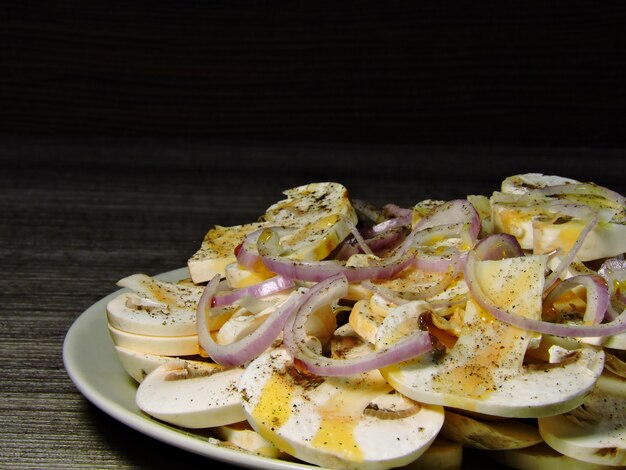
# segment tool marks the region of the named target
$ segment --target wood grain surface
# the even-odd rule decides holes
[[[155,274],[183,266],[213,224],[241,224],[255,219],[290,186],[313,181],[334,180],[344,183],[353,196],[381,204],[391,202],[407,206],[427,197],[451,198],[473,193],[490,194],[505,175],[527,171],[541,171],[592,180],[624,193],[625,151],[580,149],[446,148],[277,143],[233,144],[171,139],[107,139],[16,138],[0,140],[0,385],[0,468],[96,468],[141,469],[179,467],[200,468],[212,462],[149,439],[107,416],[82,397],[63,369],[61,346],[69,326],[87,307],[114,290],[117,279],[136,272]]]
[[[626,5],[622,2],[478,2],[423,1],[373,2],[369,1],[275,2],[81,2],[62,0],[51,2],[4,2],[0,7],[0,133],[6,134],[87,135],[160,135],[244,139],[362,142],[376,143],[623,147],[626,143],[625,114]]]

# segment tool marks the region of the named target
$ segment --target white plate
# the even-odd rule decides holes
[[[180,430],[154,420],[141,412],[135,404],[136,383],[130,378],[120,364],[113,344],[107,329],[106,304],[125,289],[121,289],[98,301],[77,318],[67,333],[63,347],[64,366],[75,385],[86,398],[103,411],[119,421],[144,434],[169,444],[194,453],[242,467],[262,469],[309,469],[318,467],[256,456],[214,444],[208,441],[205,435]],[[189,277],[188,268],[182,268],[155,276],[161,279],[173,281]]]

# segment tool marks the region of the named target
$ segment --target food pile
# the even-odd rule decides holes
[[[286,198],[273,204],[258,221],[238,226],[210,228],[197,252],[188,259],[188,273],[173,283],[138,273],[118,282],[127,289],[107,305],[109,331],[124,369],[138,382],[136,405],[151,417],[181,428],[205,429],[226,445],[261,456],[334,468],[384,469],[412,465],[416,468],[460,468],[464,448],[482,449],[491,459],[515,468],[537,468],[551,463],[556,468],[606,468],[626,465],[626,198],[604,187],[557,176],[530,173],[507,177],[497,192],[448,201],[426,200],[405,208],[390,203],[381,208],[350,197],[346,188],[337,183],[314,183],[285,191]]]

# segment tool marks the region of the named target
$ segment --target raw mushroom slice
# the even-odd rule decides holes
[[[567,353],[562,361],[542,366],[524,366],[523,361],[526,350],[533,336],[528,332],[498,321],[471,299],[467,304],[460,336],[452,348],[443,356],[438,348],[415,359],[380,369],[384,376],[393,387],[405,395],[419,402],[438,404],[491,415],[509,417],[535,417],[552,415],[568,411],[582,403],[585,395],[593,386],[603,367],[603,352],[587,346]],[[545,256],[526,256],[493,261],[481,261],[477,271],[478,281],[498,307],[532,318],[540,316],[545,264]],[[386,319],[378,332],[377,347],[398,340],[398,327]]]
[[[240,379],[239,387],[248,421],[257,432],[281,450],[301,460],[327,468],[385,469],[406,465],[421,456],[434,440],[443,422],[443,409],[438,406],[421,405],[410,401],[398,394],[389,394],[391,389],[377,371],[346,377],[321,377],[299,372],[286,350],[281,348],[262,354],[247,367]],[[380,406],[397,408],[396,412],[382,410]],[[396,419],[388,419],[390,414]],[[374,402],[379,406],[370,406]]]
[[[304,185],[284,191],[287,198],[274,204],[267,209],[264,219],[271,224],[295,229],[281,239],[280,243],[288,257],[295,260],[310,261],[323,260],[352,232],[349,224],[356,224],[359,220],[350,200],[347,189],[343,185],[332,182],[322,182]]]
[[[150,354],[154,354],[168,356],[187,356],[200,354],[201,350],[198,341],[198,335],[180,336],[166,336],[140,335],[123,331],[108,325],[109,332],[114,344],[121,347]]]
[[[277,227],[282,228],[281,245],[288,257],[298,260],[311,261],[325,259],[351,232],[349,224],[356,224],[358,220],[346,188],[338,183],[328,182],[319,182],[292,188],[285,191],[286,198],[273,204],[267,209],[262,221],[255,223],[230,227],[216,226],[209,230],[197,252],[192,255],[187,263],[194,283],[201,283],[209,280],[216,274],[224,274],[226,266],[237,261],[235,251],[247,236],[252,236],[262,228]],[[262,273],[268,272],[258,259],[253,270]]]
[[[592,463],[616,466],[626,466],[626,379],[605,371],[598,380],[596,385],[580,407],[562,415],[543,418],[539,420],[539,430],[545,442],[560,453],[576,459]]]
[[[372,304],[375,297],[381,298],[378,294],[374,294],[371,299],[357,301],[354,305],[349,316],[349,323],[357,334],[362,338],[373,344],[375,343],[376,333],[382,323],[388,312],[380,309],[373,309]]]
[[[522,248],[532,250],[536,253],[547,253],[559,248],[566,252],[570,250],[585,225],[584,221],[573,219],[567,215],[560,217],[557,211],[547,208],[554,202],[585,206],[593,210],[598,217],[598,223],[589,233],[577,253],[576,258],[581,261],[586,261],[620,255],[626,251],[626,209],[622,199],[610,191],[590,183],[585,183],[561,177],[533,173],[512,176],[502,181],[502,192],[494,192],[490,199],[496,231],[509,233],[516,237]]]
[[[559,453],[543,442],[535,446],[521,449],[494,451],[487,454],[491,459],[508,467],[521,470],[560,470],[564,469],[571,470],[613,470],[618,467],[591,463],[578,460]]]
[[[209,362],[198,356],[190,356],[183,358],[145,353],[125,348],[119,346],[115,346],[118,358],[122,366],[129,376],[139,383],[151,372],[160,366],[175,361],[183,361],[191,368],[209,368],[223,369],[219,365]],[[198,359],[191,359],[192,357]]]
[[[237,382],[242,373],[241,368],[225,369],[217,369],[211,366],[203,367],[191,367],[183,361],[174,361],[163,365],[148,374],[138,387],[136,395],[136,404],[144,412],[151,416],[167,423],[192,429],[206,428],[235,423],[245,419],[239,395],[237,391]]]
[[[208,281],[217,274],[224,275],[226,266],[236,262],[235,249],[242,241],[246,236],[264,227],[266,224],[261,222],[231,226],[228,227],[217,225],[211,228],[206,234],[199,249],[189,258],[187,265],[192,279],[194,283],[199,284]]]
[[[134,274],[118,281],[119,286],[129,288],[133,291],[122,293],[107,304],[107,318],[110,325],[119,330],[140,335],[169,336],[186,336],[194,334],[196,330],[195,317],[195,308],[200,298],[203,288],[189,283],[172,283],[155,279],[143,274]]]
[[[273,445],[262,437],[255,431],[252,428],[246,420],[241,422],[220,426],[212,428],[210,432],[222,441],[238,448],[254,454],[276,459],[284,459],[289,456],[280,451]]]
[[[444,439],[461,444],[465,447],[486,450],[495,450],[518,449],[533,446],[543,441],[536,427],[519,419],[510,418],[499,420],[481,420],[448,410],[446,410],[444,423],[440,435]]]
[[[255,271],[242,266],[235,262],[228,264],[225,268],[225,277],[229,286],[232,288],[243,288],[257,284],[273,276],[273,273],[263,270],[259,270]]]

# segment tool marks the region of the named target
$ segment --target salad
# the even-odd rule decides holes
[[[130,275],[117,283],[127,289],[107,305],[108,328],[123,367],[138,383],[136,403],[145,414],[181,428],[206,429],[216,440],[245,452],[329,468],[461,468],[464,448],[480,449],[493,460],[515,468],[608,468],[626,465],[626,199],[608,188],[563,177],[531,173],[507,177],[492,195],[468,195],[464,200],[420,200],[411,208],[391,204],[380,207],[351,198],[345,186],[331,182],[314,183],[290,189],[257,220],[244,225],[212,227],[188,262],[189,278],[169,283],[143,274]]]

